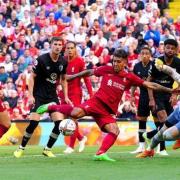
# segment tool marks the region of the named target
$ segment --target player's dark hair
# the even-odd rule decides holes
[[[74,46],[75,47],[76,47],[76,43],[73,41],[69,41],[65,44],[67,45],[68,44],[73,44]]]
[[[62,38],[58,36],[53,36],[55,37],[52,37],[50,42],[51,44],[55,41],[62,41],[63,43],[63,39]]]
[[[176,47],[178,47],[178,42],[176,40],[172,39],[166,39],[164,42],[165,47],[167,44],[172,45]]]
[[[148,50],[152,56],[152,50],[146,45],[142,47],[140,51],[141,52],[143,50]]]
[[[128,55],[128,53],[123,49],[118,48],[118,49],[115,50],[113,54],[113,56],[120,58],[122,58],[127,59]]]

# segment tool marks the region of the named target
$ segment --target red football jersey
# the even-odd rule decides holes
[[[68,65],[66,71],[68,75],[70,75],[78,73],[84,70],[85,70],[85,64],[84,60],[80,57],[77,57],[72,60],[73,61],[68,61]],[[70,97],[71,95],[72,94],[82,94],[81,83],[81,78],[76,78],[73,80],[68,82],[68,93]],[[89,93],[92,94],[92,88],[89,77],[85,77],[84,80]]]
[[[143,84],[144,80],[141,79],[137,76],[135,74],[124,71],[119,72],[118,74],[114,72],[113,67],[111,66],[102,66],[96,69],[95,68],[94,74],[97,76],[102,76],[102,79],[100,87],[98,91],[96,92],[95,97],[99,98],[101,100],[115,113],[117,112],[117,109],[120,101],[125,90],[129,89],[132,86],[140,86]]]

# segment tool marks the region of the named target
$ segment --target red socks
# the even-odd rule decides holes
[[[116,135],[112,133],[108,133],[104,138],[102,144],[100,148],[97,152],[96,155],[99,155],[104,153],[113,145],[117,138],[117,135]]]
[[[63,105],[52,105],[48,106],[48,110],[51,111],[57,111],[65,115],[70,116],[71,116],[71,111],[72,113],[73,107],[71,105],[65,104]]]
[[[0,138],[6,133],[9,128],[6,127],[0,124]]]
[[[79,132],[78,123],[76,123],[76,129],[73,135],[70,136],[70,142],[69,146],[74,149],[74,144],[75,146],[76,137],[80,142],[83,138],[83,137]]]

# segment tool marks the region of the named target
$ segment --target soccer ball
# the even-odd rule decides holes
[[[65,136],[71,136],[74,132],[76,128],[76,126],[75,122],[71,119],[65,119],[61,121],[59,125],[59,129],[61,133]]]

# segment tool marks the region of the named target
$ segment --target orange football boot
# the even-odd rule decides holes
[[[175,150],[179,148],[180,148],[180,140],[176,140],[176,141],[172,148]]]
[[[140,158],[153,157],[154,155],[154,150],[145,150],[145,151],[137,155],[136,158]]]

